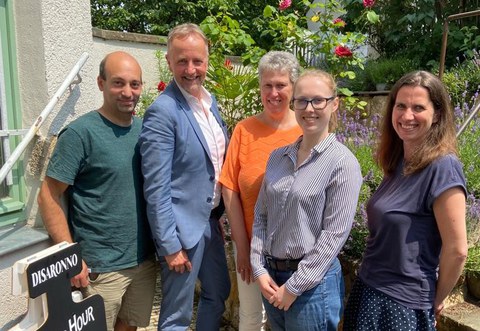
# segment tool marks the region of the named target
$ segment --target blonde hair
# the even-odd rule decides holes
[[[198,25],[191,23],[185,23],[177,26],[172,29],[169,33],[167,39],[167,54],[170,50],[171,44],[174,39],[183,39],[189,37],[187,36],[195,35],[199,36],[205,43],[208,55],[208,47],[209,43],[208,39]]]

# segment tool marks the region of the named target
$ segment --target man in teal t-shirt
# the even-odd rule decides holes
[[[146,217],[145,206],[142,190],[142,179],[138,141],[142,121],[132,116],[142,90],[141,68],[133,57],[123,52],[115,52],[106,56],[100,65],[100,73],[97,79],[99,89],[103,92],[104,102],[101,108],[81,116],[61,131],[38,197],[39,206],[45,226],[55,243],[64,241],[80,243],[83,260],[82,273],[72,278],[72,286],[81,287],[86,295],[99,294],[104,298],[108,330],[136,330],[137,326],[145,327],[149,324],[156,278],[156,266],[153,258],[154,250]],[[68,197],[68,213],[61,208],[61,198],[65,192]]]

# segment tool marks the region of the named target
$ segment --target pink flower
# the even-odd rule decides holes
[[[337,18],[333,20],[333,24],[341,28],[345,27],[346,26],[346,22],[344,21],[340,18]]]
[[[279,4],[279,10],[283,11],[284,10],[290,7],[292,3],[292,0],[281,0]]]
[[[166,83],[162,81],[160,81],[157,86],[158,91],[160,92],[164,91],[166,87]]]
[[[374,6],[375,2],[375,0],[363,0],[363,4],[365,8],[370,8]]]
[[[349,57],[353,56],[353,54],[349,48],[345,46],[336,46],[335,50],[335,54],[339,57]]]
[[[224,63],[224,65],[227,69],[231,71],[232,69],[233,71],[233,66],[230,59],[226,59]]]

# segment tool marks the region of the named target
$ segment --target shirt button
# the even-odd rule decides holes
[[[211,203],[212,202],[212,198],[210,197],[208,197],[206,201],[208,202],[206,203]]]

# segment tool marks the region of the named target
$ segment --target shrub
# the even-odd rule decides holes
[[[480,55],[478,51],[472,50],[472,57],[461,62],[457,58],[457,63],[451,68],[444,73],[442,79],[449,93],[452,100],[452,105],[464,108],[465,102],[471,102],[471,98],[480,90]]]
[[[382,58],[368,61],[365,67],[365,82],[367,90],[375,90],[376,84],[384,83],[389,87],[390,87],[405,74],[418,68],[417,64],[412,60],[406,58],[402,58]]]
[[[464,269],[468,272],[480,272],[480,245],[478,246],[474,246],[469,249],[467,258]]]
[[[158,78],[159,80],[156,86],[144,86],[143,90],[138,103],[135,110],[136,115],[143,118],[145,112],[148,107],[158,96],[162,92],[164,87],[171,81],[173,77],[168,67],[164,52],[159,50],[154,53],[157,59],[158,71],[159,75]]]

